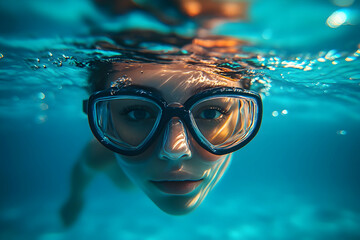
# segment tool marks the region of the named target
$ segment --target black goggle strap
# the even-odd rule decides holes
[[[83,104],[82,109],[83,107],[83,111],[87,116],[88,114],[88,99],[84,99],[86,100],[83,100]]]

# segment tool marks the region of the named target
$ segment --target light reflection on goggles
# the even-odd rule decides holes
[[[100,142],[113,151],[125,155],[137,155],[144,151],[159,134],[171,118],[176,117],[182,119],[187,128],[199,145],[214,154],[221,155],[235,151],[247,144],[256,134],[260,126],[262,114],[262,105],[260,96],[253,92],[238,88],[221,87],[203,91],[191,97],[183,104],[170,105],[156,92],[133,86],[121,88],[113,88],[93,94],[85,103],[84,108],[88,114],[90,127],[95,136]]]

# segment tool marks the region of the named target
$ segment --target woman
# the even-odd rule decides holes
[[[97,172],[105,172],[120,188],[127,188],[134,184],[141,188],[148,197],[163,211],[175,215],[186,214],[199,206],[211,189],[215,186],[229,165],[232,153],[247,144],[255,135],[259,129],[262,115],[262,105],[259,95],[246,89],[250,87],[247,81],[226,76],[232,74],[220,74],[206,59],[210,56],[204,57],[205,48],[195,44],[191,44],[184,48],[193,53],[163,58],[163,61],[149,61],[148,51],[145,59],[128,61],[117,58],[111,58],[97,64],[90,77],[90,98],[84,102],[84,110],[88,115],[90,127],[97,140],[91,141],[83,152],[73,171],[70,197],[63,207],[61,214],[65,225],[71,225],[77,217],[83,204],[83,193],[87,185]],[[194,64],[195,54],[199,49],[205,64]],[[198,40],[193,42],[203,42]]]

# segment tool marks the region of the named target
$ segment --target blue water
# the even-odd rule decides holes
[[[111,17],[99,11],[87,0],[54,2],[40,0],[32,2],[19,0],[15,3],[0,1],[0,153],[0,239],[12,240],[25,239],[48,240],[89,239],[196,239],[305,240],[360,239],[360,151],[359,147],[360,133],[360,1],[288,1],[282,0],[270,1],[260,0],[251,4],[248,21],[224,24],[212,30],[214,34],[230,35],[253,42],[244,50],[257,54],[250,60],[265,67],[254,71],[254,88],[262,93],[264,104],[264,117],[260,131],[252,142],[236,153],[231,166],[215,189],[210,193],[200,207],[186,216],[171,216],[161,212],[140,190],[120,191],[104,176],[97,177],[86,192],[87,200],[82,216],[71,229],[64,230],[60,223],[58,210],[68,194],[71,169],[85,144],[92,137],[81,104],[86,96],[86,68],[81,65],[93,56],[103,56],[108,53],[93,50],[91,46],[96,40],[109,39],[105,34],[92,32],[93,27],[89,22],[97,22],[97,28],[106,32],[139,26],[164,32],[173,31],[190,37],[196,30],[196,25],[189,20],[177,27],[170,27],[148,14],[138,11],[115,17]],[[336,12],[344,22],[332,29],[325,21]],[[346,3],[350,6],[338,6]]]

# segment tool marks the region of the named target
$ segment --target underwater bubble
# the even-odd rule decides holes
[[[358,49],[353,55],[356,57],[360,56],[360,49]]]
[[[273,117],[277,117],[279,115],[278,111],[273,111],[272,114]]]
[[[43,103],[40,104],[40,109],[44,111],[47,110],[48,110],[49,106],[47,105],[49,104]]]
[[[338,133],[336,134],[341,135],[346,135],[347,134],[346,130],[340,130],[336,132]]]
[[[341,57],[341,53],[340,55],[336,50],[331,50],[325,55],[325,59],[330,60],[335,60],[337,58]]]
[[[30,67],[32,70],[36,70],[40,68],[38,65],[33,65]]]
[[[45,95],[43,92],[39,92],[37,95],[38,99],[42,100],[45,99],[46,96]]]
[[[57,66],[58,67],[62,67],[63,66],[62,59],[61,61],[58,57],[58,59],[51,64],[53,64]]]
[[[346,23],[349,17],[349,12],[345,10],[339,10],[334,12],[327,18],[326,23],[329,27],[333,28],[337,28]]]
[[[283,110],[282,110],[281,114],[283,115],[287,115],[288,113],[289,112],[285,109]]]
[[[354,56],[349,56],[351,57],[347,57],[346,56],[345,61],[350,62],[356,60],[356,57]]]
[[[359,74],[355,74],[350,77],[349,76],[349,80],[360,80],[360,72]]]
[[[39,114],[41,115],[36,116],[35,121],[35,123],[40,124],[45,123],[47,121],[48,117],[48,116],[44,114]]]
[[[355,1],[356,0],[332,0],[333,4],[334,4],[340,7],[347,7],[352,5]]]

